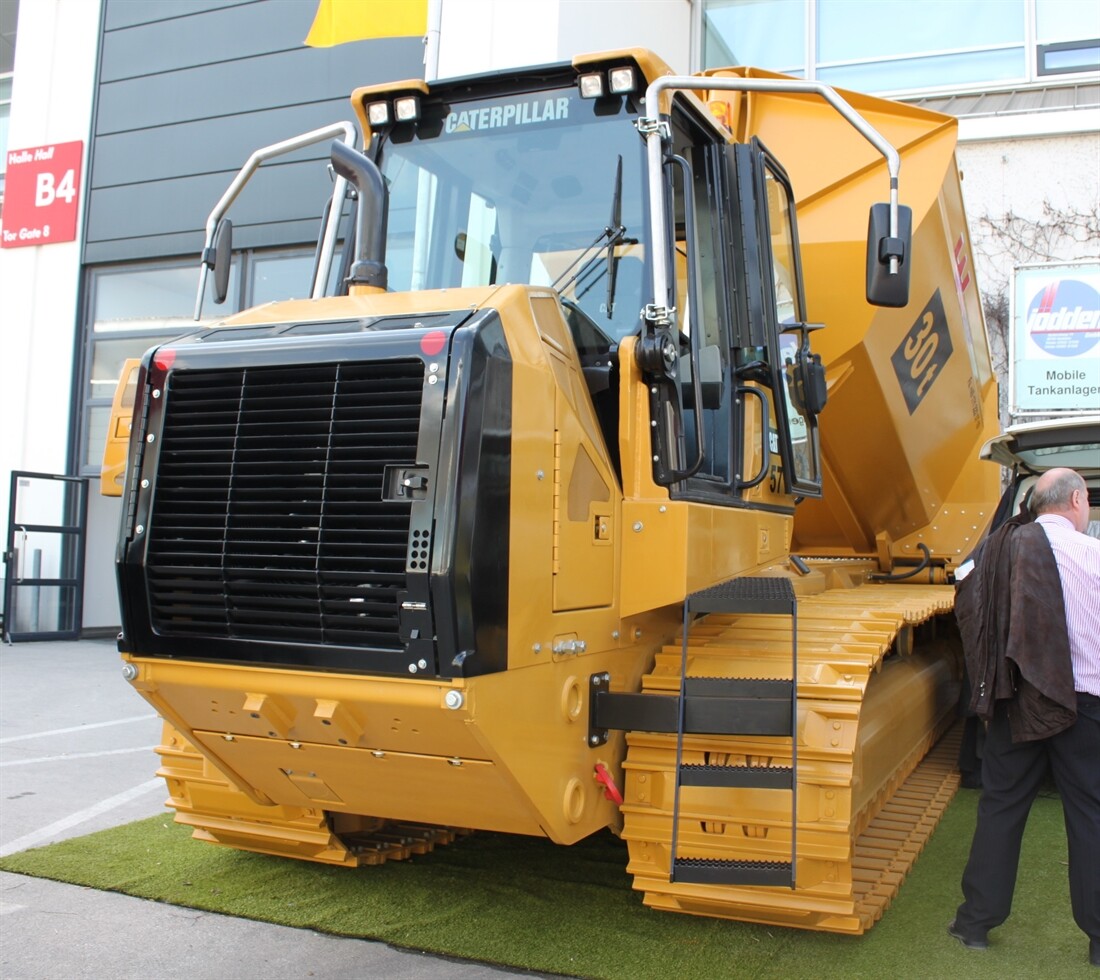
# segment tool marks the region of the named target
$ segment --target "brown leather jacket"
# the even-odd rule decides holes
[[[1006,522],[984,542],[976,557],[974,570],[956,586],[955,610],[963,640],[965,661],[972,691],[969,709],[987,722],[992,716],[995,701],[1009,700],[1009,720],[1014,742],[1044,739],[1069,728],[1076,719],[1076,701],[1063,596],[1057,563],[1042,525],[1031,523],[1029,517],[1018,515]]]

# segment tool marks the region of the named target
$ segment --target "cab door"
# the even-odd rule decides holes
[[[730,380],[730,320],[724,222],[728,194],[723,153],[725,144],[719,132],[692,114],[688,105],[674,102],[670,118],[671,142],[665,164],[670,239],[666,244],[672,277],[672,293],[680,350],[679,384],[663,389],[661,407],[653,416],[666,424],[658,427],[659,459],[674,462],[655,466],[656,481],[669,486],[673,498],[696,500],[719,506],[731,506],[736,502],[731,488],[736,479],[733,451],[733,420],[737,410]],[[697,384],[700,404],[696,404]]]
[[[793,192],[784,169],[756,138],[751,143],[728,146],[727,162],[736,195],[733,219],[727,226],[730,238],[730,264],[733,270],[734,342],[734,372],[745,396],[739,456],[747,490],[766,475],[772,491],[798,497],[821,497],[821,473],[817,418],[825,402],[824,372],[819,358],[811,349],[811,333],[820,326],[806,321]]]

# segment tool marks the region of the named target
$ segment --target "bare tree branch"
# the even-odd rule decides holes
[[[1048,200],[1043,201],[1042,214],[1038,219],[1021,217],[1010,210],[1001,215],[981,214],[972,221],[974,248],[984,259],[982,273],[982,301],[994,367],[1001,386],[1001,417],[1005,420],[1008,366],[1008,342],[1010,331],[1010,289],[1013,269],[1020,265],[1100,259],[1100,204],[1094,203],[1089,207],[1056,207]]]

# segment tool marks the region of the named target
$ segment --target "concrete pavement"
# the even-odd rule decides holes
[[[98,980],[103,977],[205,980],[388,978],[403,980],[494,980],[535,974],[511,972],[476,962],[451,960],[391,948],[381,943],[342,938],[208,913],[7,873],[0,873],[0,976],[7,980]],[[164,812],[165,786],[154,775],[160,725],[155,715],[124,681],[113,640],[0,645],[0,856]]]

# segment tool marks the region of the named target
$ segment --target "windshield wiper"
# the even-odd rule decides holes
[[[619,260],[620,256],[616,253],[616,246],[625,240],[626,227],[622,225],[621,213],[622,207],[622,158],[620,154],[617,161],[615,185],[613,196],[610,224],[606,230],[611,232],[612,237],[608,241],[606,257],[607,275],[607,291],[606,308],[608,320],[613,318],[614,298]]]
[[[591,253],[606,243],[607,252],[608,290],[607,315],[611,320],[618,259],[615,250],[616,246],[628,241],[626,237],[626,229],[621,222],[622,198],[622,156],[618,155],[617,161],[610,222],[603,230],[554,281],[553,288],[562,292],[591,270],[592,263],[597,259]]]

